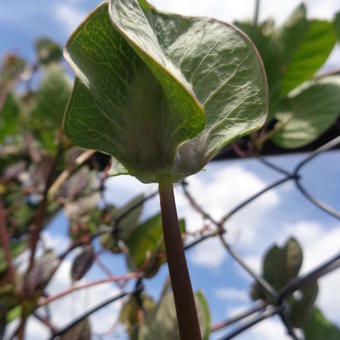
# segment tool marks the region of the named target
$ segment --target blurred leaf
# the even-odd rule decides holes
[[[24,285],[24,291],[27,296],[31,297],[35,295],[39,296],[42,290],[44,289],[51,279],[55,272],[55,271],[59,264],[58,258],[54,251],[48,249],[41,257],[36,260],[33,268],[27,276],[26,274]]]
[[[337,12],[334,19],[334,24],[337,36],[337,40],[340,41],[340,12]]]
[[[131,339],[137,339],[138,328],[144,321],[144,316],[143,312],[140,307],[135,296],[131,296],[122,306],[120,311],[119,320],[126,328],[129,334]],[[154,310],[156,305],[153,299],[145,293],[141,293],[140,296],[144,311],[147,315]]]
[[[152,277],[158,270],[160,266],[165,260],[165,251],[163,243],[162,221],[160,213],[152,217],[137,227],[133,234],[128,238],[127,244],[129,251],[129,255],[135,267],[144,271],[146,277]],[[185,232],[185,224],[184,220],[179,220],[181,233]]]
[[[144,196],[143,194],[138,195],[125,204],[123,207],[119,208],[112,206],[108,206],[106,209],[107,213],[105,218],[108,225],[111,225],[113,232],[102,235],[101,240],[102,245],[107,249],[111,250],[115,253],[120,252],[118,245],[118,241],[122,240],[126,243],[130,237],[134,232],[138,225],[140,217],[142,213],[144,204],[137,204],[143,200]],[[122,217],[125,213],[129,212],[124,218],[120,220],[117,229],[117,233],[114,233],[113,230],[115,227],[115,223],[116,219]],[[117,235],[118,239],[115,239],[113,233]],[[132,209],[135,205],[137,208]]]
[[[57,62],[61,60],[63,56],[62,49],[59,45],[49,38],[44,37],[36,40],[35,44],[35,48],[38,59],[41,64],[47,64],[53,62]]]
[[[308,28],[303,38],[290,60],[284,72],[281,95],[285,95],[299,85],[313,77],[316,72],[323,66],[334,47],[336,42],[336,33],[333,25],[331,22],[318,20],[312,20],[308,22]]]
[[[90,340],[91,338],[91,334],[90,323],[88,319],[85,319],[80,322],[74,326],[61,336],[60,335],[60,340]]]
[[[20,317],[22,311],[22,307],[23,306],[19,305],[9,310],[9,312],[7,314],[7,324],[11,322]]]
[[[0,83],[4,83],[11,82],[17,80],[17,79],[24,70],[26,66],[26,61],[15,54],[13,53],[9,53],[4,56],[4,60],[0,70]]]
[[[18,131],[19,108],[19,104],[17,99],[14,94],[8,94],[5,100],[4,104],[0,113],[0,144],[4,142],[6,136],[10,136]]]
[[[84,277],[84,276],[89,270],[92,266],[95,259],[95,254],[93,249],[92,246],[88,246],[83,249],[81,253],[80,252],[78,256],[76,256],[72,264],[71,271],[71,276],[73,281],[75,281],[79,280]]]
[[[327,320],[321,311],[318,307],[314,307],[309,318],[307,323],[304,328],[305,340],[322,340],[320,339],[329,340],[340,340],[340,329],[336,325],[331,322]]]
[[[287,66],[293,58],[294,54],[302,41],[308,28],[308,22],[306,18],[306,6],[302,3],[296,8],[290,16],[283,24],[280,28],[273,33],[273,39],[279,50],[281,54],[283,63],[282,68],[283,73],[287,68]]]
[[[75,173],[62,185],[61,190],[61,196],[62,196],[71,200],[78,194],[84,190],[87,186],[89,182],[89,169],[87,165],[83,166]]]
[[[302,295],[297,298],[295,293],[290,299],[287,314],[292,326],[296,328],[301,328],[305,324],[309,317],[314,305],[318,292],[318,287],[317,283],[310,284],[302,290],[298,291],[297,293]]]
[[[13,180],[17,180],[21,173],[25,171],[27,166],[27,162],[25,161],[20,161],[10,165],[4,169],[4,173],[2,174],[1,181],[4,182],[8,182]]]
[[[168,293],[163,296],[156,309],[146,319],[145,323],[140,328],[138,335],[138,340],[148,340],[171,339],[179,339],[179,334],[176,313],[175,306],[172,293]],[[195,299],[199,321],[202,335],[204,340],[208,340],[210,331],[210,316],[207,301],[201,292],[195,292]]]
[[[65,109],[71,90],[71,82],[70,78],[61,67],[57,65],[54,65],[49,67],[46,73],[41,81],[39,90],[37,93],[37,101],[35,114],[39,124],[41,127],[55,129],[60,127]]]
[[[300,246],[297,241],[293,238],[289,238],[283,247],[279,247],[275,245],[268,250],[264,258],[263,265],[263,275],[264,279],[268,281],[275,289],[279,290],[287,284],[291,280],[297,277],[302,264],[303,257],[302,250]]]
[[[279,121],[283,122],[283,127],[273,136],[272,141],[279,146],[287,149],[301,147],[314,141],[336,121],[340,111],[340,76],[333,76],[307,82],[289,93],[282,106],[282,110],[277,112],[276,117]]]

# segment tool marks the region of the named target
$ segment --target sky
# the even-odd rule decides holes
[[[253,269],[261,273],[261,255],[274,242],[281,244],[291,235],[295,236],[303,246],[304,252],[303,273],[339,251],[340,237],[340,223],[313,206],[301,196],[291,182],[267,193],[231,218],[226,225],[228,241]],[[80,0],[13,0],[0,2],[0,58],[7,51],[14,51],[33,61],[33,40],[41,36],[51,36],[62,44],[79,23],[100,1]],[[251,281],[248,275],[232,261],[217,240],[210,240],[187,252],[188,262],[194,289],[202,289],[209,302],[213,323],[227,318],[251,305],[248,293]],[[255,160],[214,161],[203,171],[189,178],[191,192],[208,212],[217,218],[254,193],[281,177]],[[320,156],[303,169],[303,183],[315,196],[340,210],[340,161],[339,152],[330,152]],[[162,9],[184,14],[210,16],[227,21],[247,19],[252,17],[254,1],[246,0],[156,0],[151,2]],[[52,304],[51,308],[55,324],[62,325],[80,313],[117,292],[117,288],[112,285],[104,285],[96,288],[74,294],[66,299]],[[320,291],[317,302],[327,317],[340,325],[340,295],[338,291],[340,271],[329,275],[320,281]],[[128,176],[110,179],[107,184],[106,200],[121,206],[139,192],[149,192],[155,187],[143,184]],[[260,324],[237,338],[242,340],[273,339],[288,339],[279,320],[274,318]],[[278,1],[262,0],[260,20],[272,15],[277,23],[281,23],[300,2],[293,0]],[[59,249],[64,249],[67,242],[67,221],[62,213],[44,233],[45,243]],[[306,0],[310,17],[332,18],[335,12],[340,10],[340,2],[336,0]],[[113,323],[121,305],[117,302],[92,317],[94,332],[104,333]],[[180,189],[176,189],[176,198],[180,216],[185,218],[188,229],[193,231],[202,226],[202,220],[191,208],[183,197]],[[63,264],[49,287],[49,292],[54,293],[70,286],[69,272],[72,261],[71,256]],[[30,320],[27,331],[27,340],[47,339],[48,334],[38,321]],[[163,266],[156,278],[146,282],[146,290],[157,296],[167,274],[167,267]],[[303,155],[270,158],[273,162],[292,170]],[[118,256],[113,260],[106,255],[105,260],[115,274],[126,273],[125,261]],[[143,218],[159,211],[159,203],[157,197],[145,206]],[[340,66],[340,55],[338,47],[332,54],[327,64],[329,70]],[[102,277],[100,270],[94,266],[85,280]],[[118,331],[118,335],[107,339],[125,339],[123,332]]]

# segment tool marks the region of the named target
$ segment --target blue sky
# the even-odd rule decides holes
[[[301,196],[290,182],[281,187],[268,193],[232,218],[226,226],[228,231],[227,239],[255,270],[260,270],[260,260],[264,250],[273,242],[281,243],[290,235],[295,235],[305,248],[304,272],[338,251],[340,242],[340,224],[335,220],[313,206]],[[32,44],[38,36],[51,36],[62,45],[79,22],[100,1],[80,0],[36,0],[32,1],[12,0],[0,2],[0,57],[7,51],[14,51],[30,59],[34,58]],[[217,241],[211,240],[188,252],[188,260],[194,288],[203,290],[209,301],[213,322],[223,320],[235,312],[249,306],[248,291],[250,279],[228,256]],[[216,162],[208,166],[206,170],[189,178],[191,191],[201,204],[217,218],[247,197],[279,178],[278,174],[254,160]],[[328,152],[310,163],[303,171],[303,182],[314,195],[340,210],[340,161],[339,152]],[[224,20],[242,19],[252,17],[253,1],[197,0],[158,0],[152,2],[164,9],[186,14],[214,16]],[[78,293],[52,306],[56,324],[63,324],[80,312],[117,291],[111,284],[82,293]],[[338,293],[339,272],[322,279],[318,303],[329,318],[340,324],[340,297]],[[151,186],[146,186],[129,177],[110,179],[106,199],[120,205],[138,193],[152,190]],[[275,319],[264,322],[238,339],[271,339],[274,331],[277,339],[287,339],[279,322]],[[62,250],[66,246],[67,222],[62,213],[52,224],[45,234],[46,242]],[[280,23],[300,1],[293,0],[276,2],[263,0],[261,18],[273,15]],[[311,16],[330,18],[340,7],[338,0],[308,0]],[[194,230],[202,226],[201,218],[192,211],[178,189],[176,195],[180,215],[186,218],[188,229]],[[117,314],[120,304],[115,304],[93,317],[96,332],[104,331],[113,323],[112,316]],[[70,285],[69,274],[71,258],[60,269],[56,278],[49,288],[51,292],[57,292]],[[146,283],[146,288],[156,296],[167,274],[167,269],[164,265],[157,278]],[[47,336],[40,324],[30,320],[27,339],[43,339]],[[106,256],[105,260],[116,275],[126,271],[124,259]],[[278,164],[292,170],[303,155],[271,158]],[[145,206],[144,217],[159,211],[159,201],[155,199]],[[340,58],[338,49],[332,54],[327,68],[340,66]],[[103,275],[95,266],[89,274],[88,279],[98,278]],[[121,333],[119,339],[124,338]]]

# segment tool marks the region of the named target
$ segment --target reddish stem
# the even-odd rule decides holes
[[[165,244],[167,259],[171,282],[175,303],[180,336],[181,340],[201,340],[201,335],[194,297],[189,274],[185,257],[183,245],[179,227],[172,183],[162,181],[159,185],[159,189],[161,205],[164,243]]]

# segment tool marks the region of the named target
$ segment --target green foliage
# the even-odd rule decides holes
[[[139,328],[138,335],[136,339],[140,340],[167,339],[179,339],[179,334],[176,315],[175,307],[172,293],[166,293],[161,298],[156,308],[153,309],[152,312],[147,315],[144,323]],[[210,332],[210,314],[207,302],[202,292],[195,292],[195,299],[202,337],[204,340],[208,340]]]
[[[332,340],[336,340],[340,339],[340,329],[334,324],[327,320],[318,307],[314,307],[308,320],[304,328],[304,334],[306,340],[316,340],[323,339]]]
[[[90,269],[95,259],[95,254],[93,249],[92,246],[88,246],[83,249],[75,258],[72,264],[71,269],[71,276],[73,281],[75,281],[79,280],[84,277],[84,276]]]
[[[59,62],[62,58],[63,54],[62,52],[62,48],[56,43],[52,40],[46,37],[44,37],[36,40],[35,44],[35,48],[39,63],[44,64],[48,64],[52,62]]]
[[[108,9],[107,3],[99,6],[73,34],[66,46],[66,56],[76,74],[76,80],[65,118],[65,130],[70,139],[78,145],[106,152],[116,157],[130,173],[145,182],[156,182],[167,177],[175,181],[200,170],[220,149],[234,140],[262,126],[265,118],[266,104],[266,86],[263,69],[255,50],[249,40],[241,33],[232,27],[210,19],[197,19],[159,13],[144,1],[135,0],[128,4],[123,1],[111,1]],[[200,32],[205,32],[204,38]]]
[[[266,25],[261,25],[255,28],[251,25],[246,23],[236,23],[237,26],[244,30],[252,38],[262,57],[268,78],[270,101],[268,123],[278,121],[274,127],[263,140],[270,138],[277,145],[283,148],[292,149],[304,146],[314,141],[332,125],[338,116],[340,105],[338,101],[340,90],[338,86],[338,77],[334,76],[323,78],[316,77],[316,73],[322,68],[334,47],[336,42],[336,22],[306,19],[306,7],[302,4],[297,8],[282,26],[276,29],[272,27],[268,30]],[[263,146],[259,140],[258,147]]]
[[[16,133],[18,128],[19,105],[17,98],[12,94],[8,94],[5,100],[4,104],[0,113],[0,143],[2,143],[6,136],[10,136]]]

